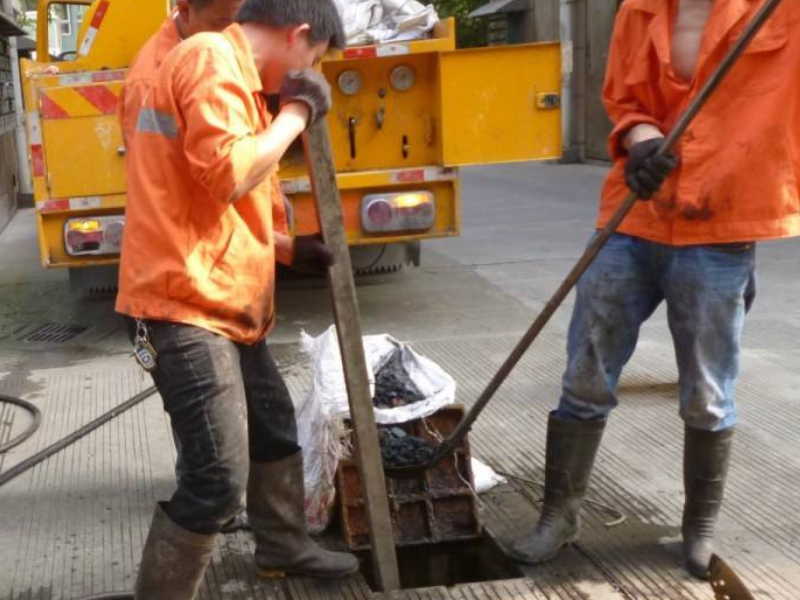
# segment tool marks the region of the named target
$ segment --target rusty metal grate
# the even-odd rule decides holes
[[[454,455],[419,476],[407,479],[386,478],[396,545],[401,547],[471,540],[481,537],[483,531],[479,518],[476,498],[472,490],[474,486],[469,443],[466,438],[457,449]],[[344,537],[351,550],[367,550],[370,546],[369,531],[361,482],[356,464],[351,460],[343,460],[338,468],[337,477]],[[437,443],[439,438],[448,436],[460,422],[464,414],[464,406],[451,405],[424,419],[397,425],[411,435]]]
[[[24,342],[37,342],[64,343],[71,340],[87,330],[87,326],[72,324],[64,324],[52,322],[48,322],[27,333],[23,334],[19,339]]]

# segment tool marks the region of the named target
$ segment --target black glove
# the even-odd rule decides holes
[[[284,80],[279,95],[280,107],[292,102],[302,102],[309,107],[309,127],[325,116],[331,107],[331,90],[330,86],[321,73],[312,69],[289,71]]]
[[[334,264],[334,257],[332,252],[319,235],[309,235],[307,236],[296,236],[294,243],[294,256],[292,264],[292,268],[302,271],[317,272],[322,272]]]
[[[667,177],[678,165],[678,159],[672,155],[656,156],[664,138],[660,137],[647,140],[633,145],[629,150],[629,156],[625,166],[625,179],[628,186],[640,199],[649,199],[657,192]]]

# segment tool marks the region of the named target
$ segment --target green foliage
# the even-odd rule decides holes
[[[458,47],[473,47],[486,45],[487,41],[486,30],[486,24],[484,19],[471,19],[466,16],[471,12],[489,1],[487,0],[432,0],[441,18],[456,17]]]

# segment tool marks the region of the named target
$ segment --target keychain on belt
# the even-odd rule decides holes
[[[156,367],[157,352],[149,341],[149,333],[146,324],[141,319],[136,319],[136,334],[134,344],[134,356],[136,360],[143,369],[148,372],[152,372]]]

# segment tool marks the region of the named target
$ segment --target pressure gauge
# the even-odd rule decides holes
[[[363,80],[361,74],[355,70],[345,70],[338,77],[338,86],[340,90],[344,95],[351,96],[356,95],[361,89],[363,85]]]
[[[416,76],[414,69],[410,66],[406,65],[399,65],[392,70],[390,76],[390,82],[393,88],[397,91],[404,92],[410,89],[415,84]]]

